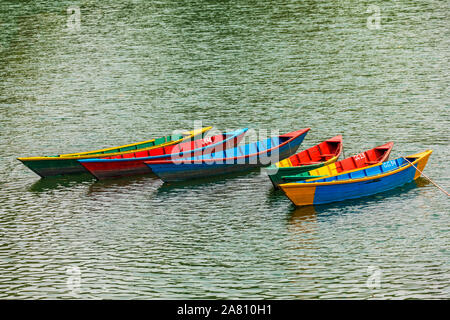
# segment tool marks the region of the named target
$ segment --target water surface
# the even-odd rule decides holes
[[[80,29],[67,24],[69,1],[3,2],[0,9],[0,139],[2,147],[0,169],[0,298],[40,299],[59,298],[151,299],[162,298],[262,298],[285,299],[338,298],[449,298],[449,199],[424,178],[390,192],[362,199],[315,207],[296,208],[279,192],[274,191],[268,178],[256,171],[228,178],[168,186],[153,176],[98,182],[88,175],[41,179],[15,159],[19,156],[50,155],[118,145],[170,134],[173,129],[192,129],[194,120],[221,130],[245,127],[281,133],[311,126],[302,148],[309,147],[337,134],[344,135],[345,156],[394,140],[393,158],[429,149],[434,151],[424,172],[449,191],[448,159],[449,133],[448,5],[440,1],[380,1],[381,22],[379,30],[367,25],[371,1],[289,1],[283,4],[258,1],[230,1],[222,3],[207,1],[85,1],[74,3],[80,7]]]

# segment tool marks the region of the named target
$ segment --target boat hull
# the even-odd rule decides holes
[[[23,160],[19,159],[24,165],[41,177],[72,174],[87,173],[88,171],[75,159],[65,159],[57,158],[53,160],[47,158],[46,160]]]
[[[86,167],[84,169],[91,174],[96,178],[100,180],[111,178],[123,177],[128,176],[147,174],[151,173],[150,168],[144,164],[144,160],[129,160],[131,161],[121,162],[83,162],[82,166]]]
[[[339,181],[332,183],[315,183],[314,181],[302,183],[295,183],[281,184],[280,186],[288,198],[297,206],[316,205],[342,201],[350,199],[354,199],[372,195],[399,187],[416,179],[421,175],[420,173],[424,168],[432,151],[427,151],[425,155],[417,160],[414,164],[419,170],[411,165],[395,170],[391,173],[375,175],[372,177]],[[372,168],[353,171],[355,176],[364,170],[371,170]],[[389,166],[391,161],[383,163],[381,166]]]
[[[217,176],[246,171],[261,167],[261,164],[223,164],[196,163],[192,164],[170,164],[166,165],[158,164],[152,165],[152,172],[165,182],[174,182],[195,179],[201,179],[207,177]]]

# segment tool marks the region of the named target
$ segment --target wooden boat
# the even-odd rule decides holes
[[[383,162],[388,160],[389,156],[394,144],[392,141],[385,144],[363,152],[337,162],[306,172],[290,176],[283,176],[280,183],[283,183],[297,181],[329,176],[348,171],[366,167],[372,165]]]
[[[150,168],[144,164],[144,161],[171,159],[179,159],[192,156],[200,155],[212,149],[216,151],[223,150],[234,147],[241,141],[248,129],[248,127],[231,132],[217,135],[205,138],[156,149],[140,151],[97,159],[92,159],[78,160],[83,167],[98,179],[103,179],[117,177],[151,173]]]
[[[322,204],[367,196],[386,191],[401,186],[418,178],[423,170],[433,150],[428,150],[420,153],[370,166],[365,168],[349,171],[324,178],[318,178],[291,183],[281,184],[280,187],[286,195],[294,204],[298,206]]]
[[[342,152],[343,146],[342,136],[338,135],[312,147],[295,154],[290,157],[279,162],[274,165],[267,167],[266,171],[275,188],[277,188],[279,183],[281,183],[283,176],[288,176],[302,173],[336,162]]]
[[[227,173],[238,172],[269,165],[274,162],[288,157],[296,152],[310,128],[304,129],[273,137],[267,139],[222,151],[212,152],[195,157],[191,157],[178,160],[149,161],[145,162],[156,175],[165,182],[180,181],[184,180],[208,177]]]
[[[83,159],[104,157],[129,153],[138,150],[149,150],[177,144],[184,141],[200,138],[213,127],[208,127],[190,131],[177,135],[170,135],[163,137],[126,145],[110,148],[77,153],[63,154],[55,156],[35,157],[22,157],[17,159],[20,161],[31,170],[42,177],[87,172],[84,168],[77,160]]]

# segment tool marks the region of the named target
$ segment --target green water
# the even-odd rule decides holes
[[[391,192],[336,204],[296,209],[284,195],[273,190],[270,181],[258,171],[223,179],[169,186],[152,176],[97,182],[88,175],[41,180],[14,158],[18,157],[68,153],[128,143],[169,134],[174,129],[192,129],[194,120],[222,131],[244,127],[282,133],[306,127],[312,128],[301,147],[308,147],[337,134],[343,134],[346,157],[392,140],[395,144],[391,158],[431,149],[435,150],[424,172],[449,191],[449,54],[448,1],[290,1],[285,3],[260,1],[58,1],[0,1],[0,298],[111,298],[118,299],[173,298],[265,298],[282,299],[339,298],[450,298],[449,253],[449,198],[423,178]],[[367,19],[375,12],[366,12],[371,4],[380,5],[380,28]],[[72,5],[80,7],[80,27],[68,17],[67,8]]]

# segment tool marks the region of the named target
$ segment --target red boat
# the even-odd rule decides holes
[[[288,176],[283,176],[281,180],[285,182],[297,181],[329,176],[362,168],[387,161],[394,144],[392,141],[385,144],[365,151],[361,153],[342,160],[310,171]]]
[[[212,150],[215,152],[234,147],[239,144],[248,129],[248,127],[231,132],[182,143],[175,145],[149,150],[135,152],[98,159],[94,159],[78,160],[83,167],[98,179],[103,179],[117,177],[151,173],[150,168],[143,161],[177,159],[188,157],[197,156]]]
[[[340,155],[343,149],[343,140],[341,135],[339,135],[322,142],[308,149],[302,150],[302,151],[267,168],[266,171],[275,188],[278,188],[278,184],[281,183],[283,176],[289,176],[302,173],[336,162]]]

